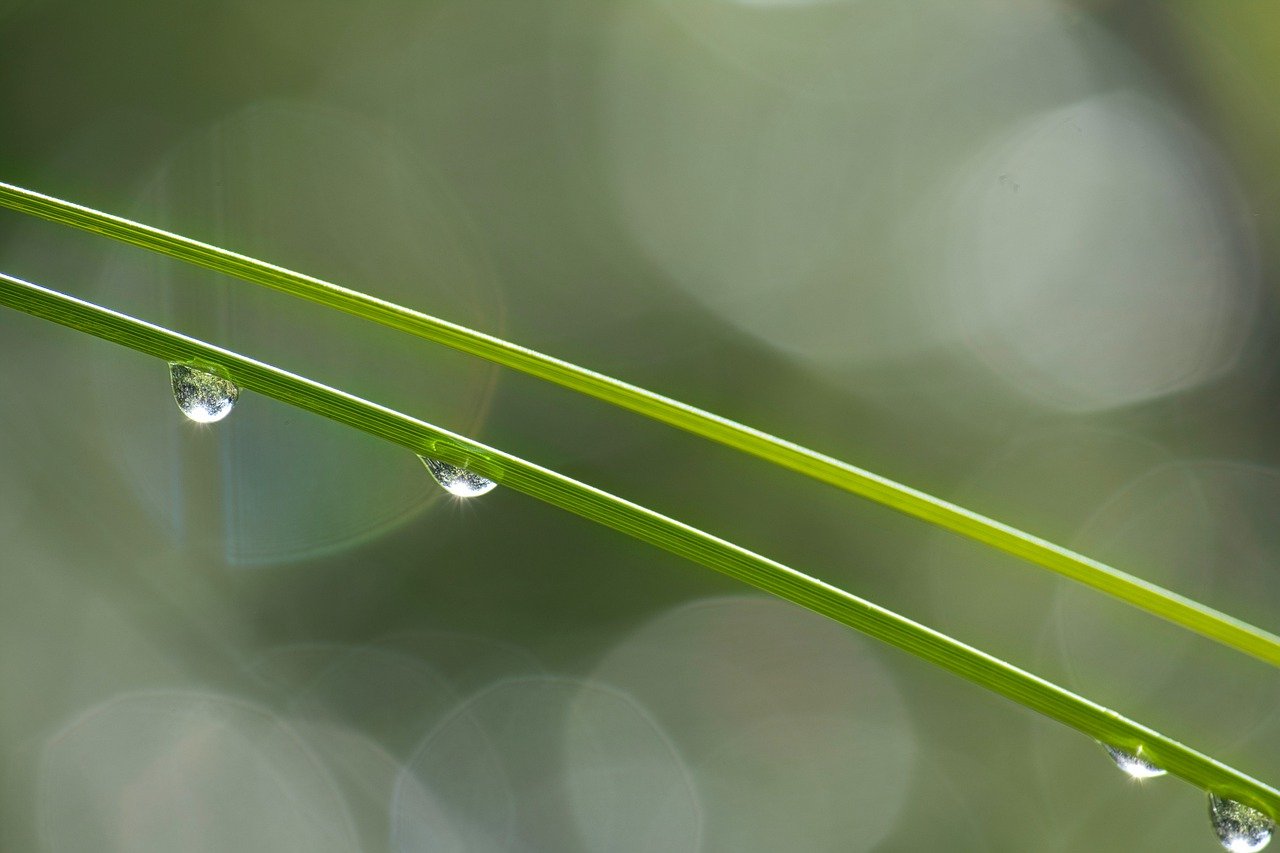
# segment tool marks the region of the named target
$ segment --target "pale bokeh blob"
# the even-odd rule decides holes
[[[1214,556],[1219,542],[1220,516],[1210,508],[1200,480],[1192,466],[1171,461],[1144,472],[1103,500],[1074,538],[1073,546],[1126,572],[1196,600],[1211,600],[1220,566]],[[1158,692],[1182,667],[1194,634],[1156,619],[1146,619],[1140,644],[1134,639],[1132,607],[1108,599],[1078,584],[1060,585],[1053,610],[1045,623],[1045,633],[1072,675],[1072,687],[1104,690],[1110,701],[1131,704]]]
[[[268,853],[355,853],[359,848],[345,802],[318,758],[282,719],[256,705],[211,694],[174,691],[154,691],[122,695],[93,708],[47,741],[41,770],[38,806],[44,841],[51,851],[249,851]]]
[[[1099,410],[1137,403],[1190,388],[1223,374],[1234,365],[1251,329],[1255,295],[1237,198],[1209,149],[1186,122],[1134,91],[1094,96],[1032,117],[1014,126],[963,169],[949,206],[950,269],[940,273],[951,280],[950,307],[962,321],[971,346],[989,367],[1021,393],[1042,404],[1071,411]]]
[[[424,739],[405,768],[393,802],[392,835],[394,850],[450,849],[461,840],[467,850],[698,851],[702,821],[696,792],[681,755],[652,716],[626,694],[599,683],[543,676],[502,682],[476,695]],[[440,831],[432,819],[432,809],[447,809],[451,821]]]
[[[500,309],[491,272],[446,181],[391,129],[348,111],[310,101],[261,101],[198,130],[171,151],[140,190],[132,216],[469,325],[491,326]],[[342,550],[384,533],[441,501],[436,487],[412,454],[355,431],[246,392],[225,422],[196,428],[160,405],[161,391],[141,378],[144,363],[130,352],[112,350],[91,361],[103,420],[99,451],[120,469],[122,479],[168,528],[176,543],[213,552],[235,566],[275,564]],[[108,247],[94,298],[444,426],[474,434],[486,418],[494,377],[492,366],[273,291],[121,247]]]
[[[1077,425],[1026,431],[1013,437],[998,450],[973,462],[968,476],[945,492],[945,498],[1050,541],[1073,547],[1079,530],[1117,490],[1173,458],[1169,451],[1151,440],[1122,431]],[[1054,658],[1047,649],[1029,649],[1053,617],[1059,591],[1072,583],[1061,576],[946,531],[931,530],[924,534],[924,546],[911,564],[914,578],[910,593],[923,597],[916,618],[986,651],[1027,665]]]
[[[917,746],[907,707],[889,671],[880,662],[869,641],[848,630],[791,605],[761,598],[725,597],[683,606],[655,617],[610,650],[595,669],[595,677],[625,689],[652,711],[688,764],[699,793],[706,850],[758,851],[809,849],[871,850],[894,830],[907,805]]]
[[[254,663],[253,673],[283,691],[284,706],[301,719],[344,727],[360,733],[395,755],[402,758],[429,729],[456,707],[460,699],[448,682],[427,662],[397,650],[374,645],[349,647],[324,644],[300,644],[271,650]]]
[[[771,13],[720,0],[677,2],[630,1],[619,5],[613,24],[611,50],[597,94],[608,172],[622,228],[662,274],[723,319],[787,354],[835,367],[876,364],[959,339],[963,332],[941,304],[945,286],[920,258],[938,253],[942,233],[915,233],[905,220],[936,197],[939,178],[983,144],[990,127],[1089,91],[1092,83],[1080,41],[1090,35],[1054,2],[926,3],[909,5],[883,0],[809,6]]]

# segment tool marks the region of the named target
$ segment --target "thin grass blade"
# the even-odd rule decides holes
[[[708,533],[558,473],[377,404],[252,359],[38,285],[0,274],[0,304],[128,347],[163,360],[212,365],[238,385],[394,443],[416,454],[425,454],[471,470],[515,490],[681,556],[874,637],[1106,743],[1132,750],[1141,745],[1143,756],[1190,783],[1254,807],[1280,819],[1280,791],[1156,731],[1030,673],[910,619]]]
[[[1203,605],[1160,586],[945,500],[745,425],[593,371],[477,331],[322,280],[159,229],[19,187],[0,182],[0,205],[136,246],[300,297],[491,361],[646,416],[824,482],[1029,561],[1271,665],[1280,668],[1280,636]]]

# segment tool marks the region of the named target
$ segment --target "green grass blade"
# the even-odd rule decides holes
[[[689,405],[477,331],[331,283],[168,232],[1,182],[0,205],[98,234],[297,296],[472,354],[614,404],[822,481],[1034,563],[1274,666],[1280,667],[1280,637],[1147,581],[957,505],[793,443]]]
[[[1183,744],[1023,670],[918,623],[781,564],[655,512],[565,476],[355,396],[163,328],[0,273],[0,304],[131,348],[161,359],[214,367],[241,386],[413,450],[468,468],[501,484],[701,564],[870,635],[1098,739],[1132,751],[1141,746],[1144,757],[1194,785],[1242,801],[1280,819],[1280,792]]]

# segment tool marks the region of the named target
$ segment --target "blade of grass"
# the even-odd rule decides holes
[[[489,335],[325,281],[145,225],[8,184],[0,183],[0,205],[107,237],[272,288],[472,354],[649,417],[819,480],[1029,561],[1274,666],[1280,667],[1280,637],[1140,578],[980,514],[876,474],[720,416]]]
[[[1143,757],[1195,785],[1253,806],[1280,819],[1280,792],[1237,770],[1100,705],[932,629],[791,568],[651,510],[532,463],[355,396],[249,358],[41,286],[0,273],[0,304],[131,348],[170,362],[186,362],[216,370],[243,387],[421,453],[467,468],[515,490],[698,563],[856,629],[1100,740],[1134,752],[1140,745]]]

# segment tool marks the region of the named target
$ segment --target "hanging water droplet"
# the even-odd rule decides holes
[[[1128,752],[1102,742],[1103,747],[1114,762],[1120,769],[1134,779],[1154,778],[1165,775],[1166,771],[1137,754]]]
[[[1261,850],[1269,844],[1276,825],[1266,814],[1233,800],[1209,794],[1209,813],[1213,827],[1223,847],[1233,853],[1251,853]]]
[[[459,497],[472,497],[482,495],[492,490],[498,484],[490,480],[464,468],[453,465],[431,457],[418,456],[435,480],[448,492]]]
[[[239,397],[239,388],[231,381],[212,373],[183,364],[171,363],[170,368],[173,392],[176,403],[187,418],[198,423],[212,423],[225,418],[231,411]]]

